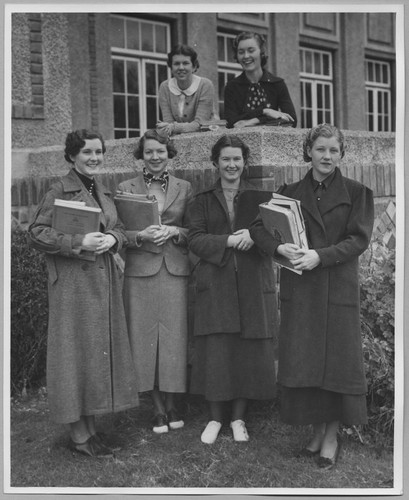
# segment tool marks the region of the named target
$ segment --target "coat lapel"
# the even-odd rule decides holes
[[[169,175],[169,177],[166,195],[162,213],[164,213],[175,200],[179,194],[180,190],[180,184],[178,179],[172,175]]]

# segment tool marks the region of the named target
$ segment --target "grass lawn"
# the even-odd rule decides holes
[[[393,488],[393,447],[385,445],[386,440],[374,440],[365,435],[363,445],[354,433],[342,432],[342,448],[338,465],[331,471],[321,471],[312,459],[297,459],[294,454],[309,438],[309,428],[286,426],[280,422],[276,402],[254,403],[249,407],[247,422],[250,439],[249,443],[234,443],[228,424],[224,426],[215,445],[203,445],[200,440],[200,434],[207,421],[206,405],[202,399],[189,396],[180,402],[185,414],[185,428],[156,436],[150,428],[151,408],[149,396],[144,395],[138,408],[126,412],[97,418],[99,428],[113,437],[123,447],[112,459],[91,459],[67,450],[68,428],[51,422],[45,396],[40,393],[23,400],[13,400],[11,406],[11,487],[169,488],[383,488]]]

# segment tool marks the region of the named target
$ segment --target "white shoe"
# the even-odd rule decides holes
[[[213,420],[209,422],[208,423],[205,429],[201,435],[201,441],[206,444],[213,444],[216,440],[220,430],[222,426],[223,425],[219,422]]]
[[[238,442],[244,442],[249,440],[249,436],[246,428],[245,423],[243,420],[238,419],[230,423],[233,433],[234,440]]]

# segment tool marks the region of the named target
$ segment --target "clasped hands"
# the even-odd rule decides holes
[[[139,232],[139,236],[142,241],[148,241],[153,243],[158,246],[165,244],[168,239],[173,237],[177,237],[179,233],[178,228],[174,226],[162,225],[152,225]]]
[[[287,258],[291,263],[294,267],[294,269],[302,271],[305,270],[312,270],[320,264],[320,258],[318,254],[315,250],[311,249],[301,249],[298,245],[287,243],[281,244],[276,249],[277,253]]]
[[[106,234],[99,232],[92,232],[86,234],[83,239],[82,244],[82,248],[85,250],[92,251],[98,255],[103,253],[109,250],[117,241],[115,237],[111,234]]]
[[[236,231],[228,237],[227,243],[227,247],[231,247],[237,250],[247,251],[254,245],[254,241],[251,239],[250,234],[248,229],[241,229]]]
[[[292,116],[286,113],[269,108],[263,108],[263,115],[267,116],[270,119],[279,120],[285,123],[291,123],[295,121]],[[233,128],[242,128],[254,126],[260,124],[259,118],[255,117],[255,118],[240,120],[234,123]]]

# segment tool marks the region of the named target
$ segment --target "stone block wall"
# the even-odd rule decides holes
[[[178,154],[170,163],[170,170],[177,176],[190,181],[196,192],[212,184],[217,177],[217,172],[210,160],[210,152],[213,145],[223,133],[238,135],[250,148],[251,154],[249,161],[249,179],[262,189],[271,190],[277,189],[284,182],[288,183],[296,181],[304,176],[310,165],[303,161],[302,144],[306,130],[270,127],[254,127],[239,131],[222,129],[218,131],[179,135],[174,139]],[[375,133],[356,131],[345,131],[347,151],[341,165],[343,174],[367,185],[374,191],[377,207],[377,213],[381,213],[395,194],[395,135],[391,133]],[[12,167],[12,215],[22,224],[27,223],[38,203],[52,182],[67,173],[70,166],[63,158],[63,145],[35,149],[13,150]],[[113,190],[123,180],[134,176],[136,171],[142,170],[142,161],[136,161],[132,154],[139,139],[108,140],[104,166],[99,176],[102,181]]]

